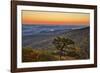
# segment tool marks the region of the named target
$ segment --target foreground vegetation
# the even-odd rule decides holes
[[[52,43],[54,47],[53,49],[39,49],[28,47],[23,48],[22,51],[22,62],[32,62],[47,61],[51,61],[66,60],[70,60],[83,59],[87,59],[88,58],[86,54],[87,54],[86,51],[83,50],[78,47],[74,41],[68,38],[60,37],[56,37],[52,42]],[[86,44],[86,41],[85,42]]]

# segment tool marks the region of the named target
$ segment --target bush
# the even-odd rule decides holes
[[[22,53],[22,62],[31,62],[44,61],[54,61],[58,59],[53,55],[53,50],[52,52],[48,50],[43,50],[35,49],[27,48],[23,48]]]

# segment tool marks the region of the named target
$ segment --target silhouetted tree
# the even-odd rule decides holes
[[[64,50],[65,49],[72,49],[74,47],[72,45],[76,44],[74,42],[74,41],[68,38],[60,37],[56,37],[53,41],[53,43],[56,49],[59,50],[60,59],[61,61],[62,53]]]

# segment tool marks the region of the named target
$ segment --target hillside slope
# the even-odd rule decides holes
[[[59,36],[63,36],[63,37],[72,39],[76,44],[77,42],[77,45],[81,48],[85,48],[83,47],[87,46],[88,49],[89,47],[89,27],[87,27],[85,28],[72,30],[68,32],[67,30],[67,32],[64,30],[65,31],[58,34],[48,35],[38,35],[25,37],[25,39],[23,36],[23,40],[25,40],[23,43],[23,47],[30,47],[40,49],[47,49],[51,48],[52,50],[53,46],[52,42],[55,37]],[[85,42],[86,40],[87,42]],[[88,43],[86,44],[84,43]],[[83,45],[85,44],[85,46]]]

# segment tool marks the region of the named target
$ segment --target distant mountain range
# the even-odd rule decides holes
[[[48,34],[52,35],[53,33],[56,34],[63,32],[72,30],[79,29],[86,27],[88,26],[78,26],[74,25],[76,26],[69,25],[65,25],[61,26],[60,24],[60,26],[54,25],[53,26],[47,25],[22,25],[22,31],[23,29],[22,34],[23,36],[27,36],[31,35],[29,36],[34,35],[41,35],[39,34],[44,35],[48,35]]]

